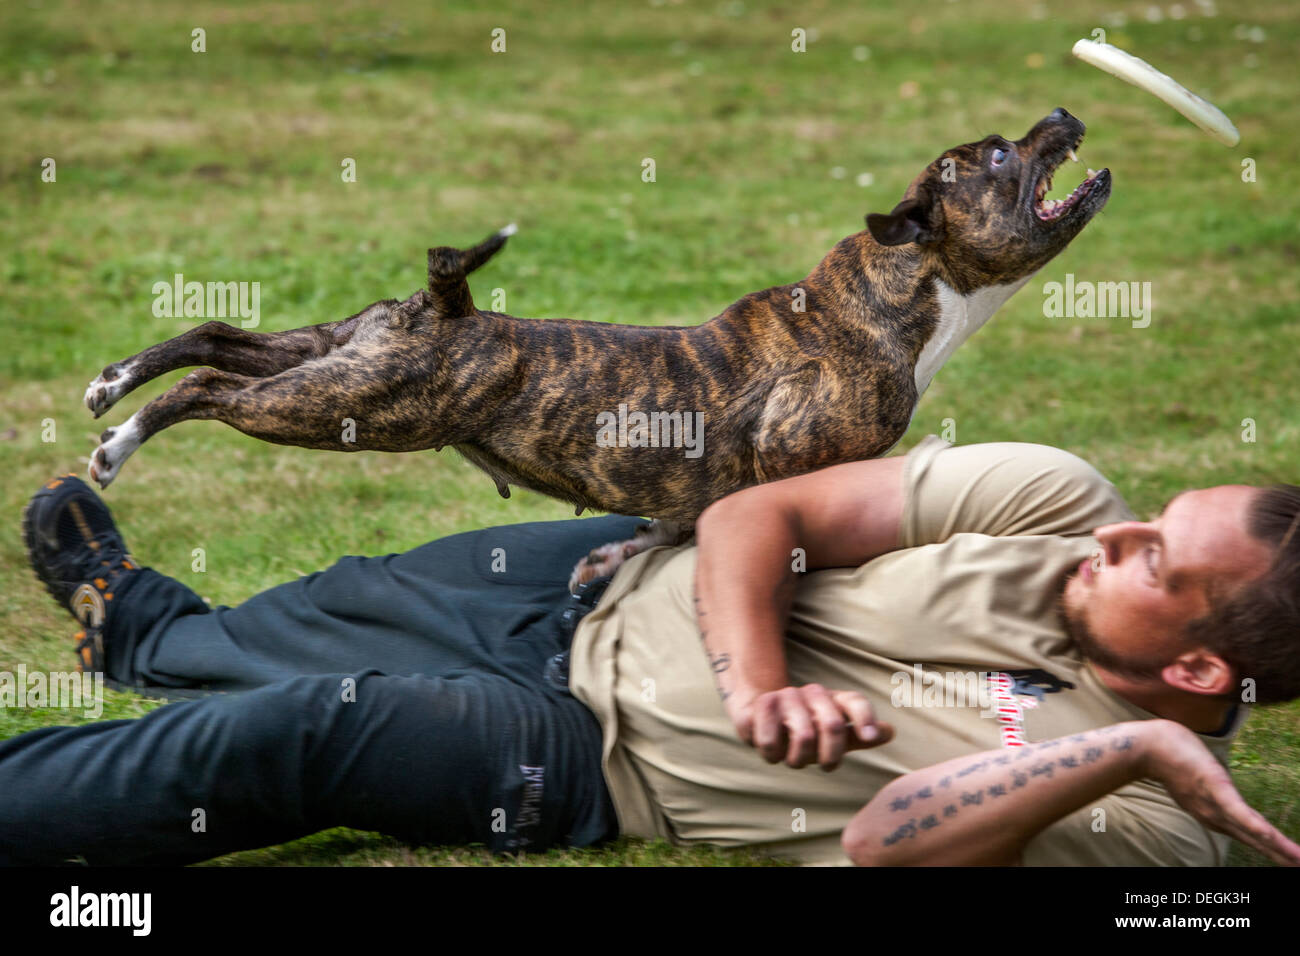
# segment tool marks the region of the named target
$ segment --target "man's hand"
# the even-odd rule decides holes
[[[784,759],[793,768],[815,761],[832,770],[847,750],[879,745],[889,739],[890,727],[874,724],[870,706],[861,695],[829,691],[817,686],[793,687],[785,659],[786,627],[799,575],[805,570],[857,566],[897,547],[903,507],[903,457],[851,463],[749,488],[715,502],[702,513],[696,525],[698,548],[694,603],[704,651],[728,713],[742,739],[755,745],[770,763]]]
[[[1262,853],[1278,864],[1300,866],[1300,846],[1290,840],[1247,804],[1235,787],[1229,774],[1191,730],[1177,722],[1162,720],[1152,735],[1145,757],[1145,769],[1150,776],[1160,781],[1180,806],[1207,827],[1230,836]]]
[[[784,762],[796,770],[816,761],[824,771],[836,770],[846,752],[878,746],[892,739],[893,729],[890,724],[876,720],[871,704],[862,694],[850,691],[829,691],[816,683],[798,687],[791,686],[745,699],[736,694],[727,700],[727,709],[741,739],[754,746],[768,763]]]

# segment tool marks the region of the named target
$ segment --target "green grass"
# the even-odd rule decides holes
[[[1007,0],[922,4],[608,3],[490,3],[354,5],[144,2],[11,4],[0,27],[0,304],[6,347],[0,351],[0,510],[9,522],[0,544],[0,669],[70,667],[69,621],[28,572],[16,524],[25,499],[52,473],[83,470],[99,429],[79,402],[86,382],[103,366],[195,324],[151,315],[151,284],[172,275],[262,282],[262,331],[342,318],[378,297],[405,297],[422,284],[427,246],[466,243],[511,220],[522,228],[507,251],[472,279],[480,304],[502,287],[512,314],[668,324],[701,322],[745,292],[800,278],[869,211],[888,211],[923,165],[948,146],[996,131],[1014,138],[1058,104],[1089,123],[1082,161],[1112,168],[1116,187],[1107,209],[1039,278],[1151,281],[1156,305],[1150,329],[1132,329],[1124,319],[1045,319],[1036,279],[948,364],[923,400],[904,448],[953,418],[959,441],[1022,440],[1060,445],[1092,460],[1145,513],[1185,486],[1298,479],[1294,399],[1299,205],[1291,167],[1298,116],[1293,78],[1300,23],[1295,3],[1233,2],[1209,19],[1190,1],[1186,19],[1147,23],[1136,3],[1125,26],[1107,25],[1112,3],[1052,4],[1048,19]],[[487,478],[451,454],[339,455],[262,444],[215,423],[184,423],[143,447],[107,495],[137,555],[219,603],[235,603],[273,583],[329,565],[341,554],[401,551],[443,534],[494,524],[570,516],[566,506],[525,492],[502,502]],[[1300,838],[1300,705],[1259,711],[1233,750],[1244,795],[1294,838]],[[1096,27],[1221,105],[1242,130],[1242,145],[1226,150],[1152,98],[1070,58],[1070,44]],[[336,831],[219,863],[488,863],[479,851],[410,851],[378,836]],[[529,858],[542,864],[731,862],[729,856],[626,841],[604,851]],[[0,737],[66,720],[64,713],[0,712]],[[113,425],[181,377],[176,372],[130,396],[105,419]],[[153,704],[111,693],[104,717],[135,716]],[[789,51],[793,27],[818,31],[804,55]],[[507,29],[507,54],[487,52],[492,28]],[[206,28],[207,53],[190,52],[192,28]],[[40,182],[42,158],[57,161],[57,183]],[[1257,161],[1258,182],[1242,183],[1241,158]],[[189,571],[193,548],[206,549],[207,573]],[[640,181],[642,158],[656,159],[657,183]],[[356,159],[358,182],[340,182],[343,158]],[[1242,419],[1256,421],[1257,442],[1241,441]],[[1262,27],[1262,38],[1238,37],[1237,25]],[[1238,847],[1234,863],[1261,862]],[[47,418],[58,440],[41,441]]]

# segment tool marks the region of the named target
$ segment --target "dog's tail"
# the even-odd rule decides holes
[[[507,239],[518,230],[512,222],[471,248],[462,250],[451,247],[440,247],[428,250],[428,278],[429,292],[427,298],[437,316],[443,318],[456,318],[472,314],[475,310],[466,279],[467,275],[480,267],[505,245]]]
[[[461,265],[464,271],[468,275],[483,265],[506,244],[507,239],[518,231],[516,223],[510,223],[475,246],[460,252]]]

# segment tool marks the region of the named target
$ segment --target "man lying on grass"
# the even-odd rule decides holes
[[[73,477],[51,480],[28,505],[26,532],[33,565],[54,595],[81,617],[80,658],[111,681],[159,696],[188,697],[139,718],[33,731],[0,744],[0,860],[11,863],[187,862],[288,840],[334,825],[380,831],[417,844],[483,843],[501,852],[587,845],[621,834],[741,846],[806,861],[879,864],[1222,864],[1229,833],[1278,862],[1300,863],[1300,849],[1243,802],[1223,765],[1247,706],[1300,697],[1300,488],[1224,486],[1179,494],[1152,523],[1137,522],[1111,484],[1076,456],[1038,445],[998,444],[952,447],[932,436],[906,456],[855,463],[749,489],[714,504],[698,523],[698,544],[646,552],[573,598],[563,584],[584,549],[630,534],[635,520],[615,517],[509,526],[454,536],[388,557],[350,558],[228,608],[210,608],[186,586],[135,563],[94,492]]]

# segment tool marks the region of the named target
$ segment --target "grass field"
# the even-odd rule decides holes
[[[0,26],[0,221],[4,349],[0,351],[0,670],[71,668],[71,618],[49,600],[28,570],[17,526],[24,501],[52,473],[84,470],[96,436],[178,380],[177,371],[133,394],[96,424],[80,402],[86,384],[104,365],[197,324],[152,314],[152,285],[180,273],[197,280],[260,281],[263,332],[345,317],[379,297],[405,297],[423,284],[427,246],[468,243],[513,220],[521,232],[471,283],[480,306],[500,287],[510,313],[650,324],[696,324],[748,291],[799,279],[870,211],[888,212],[922,166],[948,147],[995,131],[1014,138],[1059,104],[1089,124],[1082,162],[1113,170],[1115,191],[1105,211],[946,366],[924,398],[903,448],[951,420],[961,443],[1015,439],[1059,445],[1091,460],[1146,514],[1185,486],[1300,480],[1300,418],[1295,404],[1300,201],[1293,178],[1300,7],[1278,2],[1160,5],[1090,1],[1043,5],[993,0],[927,3],[616,3],[186,4],[142,2],[10,4]],[[330,565],[338,556],[403,550],[440,535],[495,524],[571,516],[571,508],[526,492],[502,501],[489,479],[450,453],[344,455],[272,446],[206,421],[163,432],[133,457],[106,496],[138,558],[185,581],[214,603],[236,603],[271,584]],[[1243,795],[1293,838],[1300,838],[1300,704],[1258,711],[1234,748],[1233,767]],[[1241,146],[1226,150],[1153,98],[1070,58],[1070,45],[1096,28],[1218,103],[1242,130]],[[294,844],[225,857],[218,863],[486,864],[475,850],[409,850],[378,836],[333,830]],[[1042,282],[1078,279],[1151,282],[1153,320],[1046,318]],[[556,853],[526,861],[550,865],[730,863],[728,855],[626,841],[596,853]],[[64,712],[1,710],[0,737],[68,720]],[[136,716],[154,704],[111,692],[104,717]],[[807,53],[791,52],[792,29],[808,30]],[[490,53],[491,30],[506,29],[506,53]],[[1078,181],[1064,170],[1052,195],[1063,196]],[[206,572],[191,572],[192,549],[205,549]],[[193,29],[206,30],[206,52],[191,51]],[[641,181],[645,157],[656,160],[656,182]],[[44,159],[56,161],[56,182],[42,182]],[[356,182],[342,180],[344,160],[355,160]],[[1234,863],[1263,862],[1239,846]]]

